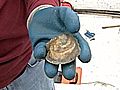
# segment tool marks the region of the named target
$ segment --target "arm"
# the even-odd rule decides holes
[[[56,6],[60,6],[60,0],[25,0],[25,1],[27,12],[28,15],[36,8],[42,5],[49,5]]]
[[[66,7],[53,7],[58,5],[57,4],[53,5],[52,3],[50,4],[47,3],[47,5],[51,5],[50,7],[48,6],[47,8],[45,7],[41,7],[45,5],[41,4],[33,10],[29,17],[31,18],[28,20],[28,30],[31,42],[32,42],[32,46],[34,53],[35,58],[40,59],[42,58],[45,59],[46,53],[46,46],[45,46],[48,41],[56,36],[61,35],[59,34],[70,33],[72,34],[79,33],[80,25],[79,18],[77,14],[72,10]],[[72,79],[75,75],[75,63],[76,63],[75,61],[67,64],[63,64],[62,67],[62,72],[64,76],[68,79]],[[88,45],[83,38],[79,37],[79,35],[73,35],[78,39],[78,43],[81,43],[80,48],[82,48],[82,52],[80,57],[81,61],[85,62],[89,59],[90,59],[88,55],[86,55],[86,49],[90,49],[89,48]],[[59,65],[55,65],[50,63],[46,61],[45,62],[45,67],[44,65],[45,72],[47,76],[52,78],[53,77],[57,74]],[[87,50],[89,55],[89,51],[91,50]],[[88,48],[85,49],[85,47],[86,47]],[[35,9],[35,13],[34,11]],[[39,7],[40,5],[40,8]]]

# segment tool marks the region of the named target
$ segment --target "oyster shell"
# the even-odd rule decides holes
[[[67,34],[63,34],[61,35],[60,35],[50,40],[46,45],[48,52],[46,58],[47,61],[54,64],[63,64],[71,62],[74,60],[75,60],[75,59],[80,53],[80,49],[78,44],[76,40],[72,35]]]

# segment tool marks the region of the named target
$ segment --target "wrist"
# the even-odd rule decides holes
[[[48,4],[44,5],[41,5],[37,7],[32,11],[28,17],[27,22],[27,29],[29,26],[30,21],[31,22],[33,17],[35,13],[39,11],[50,7],[55,7],[51,5],[46,5]]]

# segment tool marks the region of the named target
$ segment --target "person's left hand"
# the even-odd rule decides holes
[[[79,18],[75,12],[68,8],[64,7],[50,7],[45,9],[37,11],[34,15],[31,22],[30,22],[28,26],[30,39],[32,43],[32,47],[34,52],[34,57],[37,59],[45,59],[47,53],[46,44],[49,40],[61,34],[63,34],[67,32],[72,34],[77,40],[81,49],[80,54],[78,57],[81,61],[81,62],[86,63],[90,61],[91,57],[91,52],[88,44],[85,40],[80,34],[79,32],[80,26]],[[65,78],[68,79],[73,79],[75,75],[76,64],[75,59],[74,61],[67,64],[62,64],[62,72]],[[46,61],[45,62],[44,69],[47,76],[51,78],[52,78],[57,75],[58,70],[58,66],[60,65],[55,65],[50,63]]]

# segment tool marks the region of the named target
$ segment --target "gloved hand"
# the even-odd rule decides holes
[[[54,38],[54,37],[67,32],[71,33],[78,41],[79,45],[81,49],[80,56],[77,57],[84,63],[86,63],[90,61],[91,57],[91,52],[88,44],[85,40],[80,34],[79,32],[80,26],[79,18],[75,12],[68,8],[64,7],[48,7],[50,8],[43,9],[39,11],[36,12],[33,17],[31,22],[30,22],[28,26],[30,39],[32,43],[32,47],[34,52],[34,57],[37,59],[45,59],[46,54],[47,52],[46,48],[46,44],[50,39]],[[75,75],[76,62],[74,61],[72,62],[67,64],[61,65],[62,69],[62,72],[65,78],[69,79],[73,79]],[[58,70],[58,65],[55,65],[50,63],[46,61],[45,62],[44,69],[47,76],[51,78],[52,78],[57,74]]]

